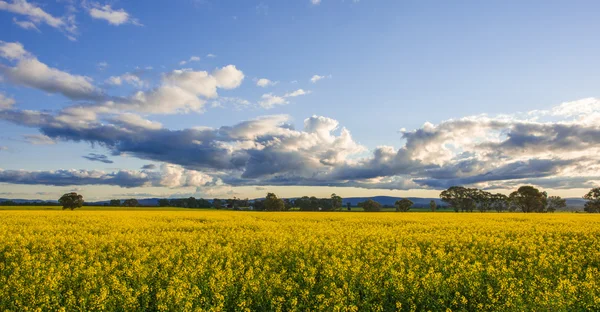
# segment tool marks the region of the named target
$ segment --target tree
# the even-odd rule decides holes
[[[331,196],[331,202],[332,210],[340,210],[342,206],[342,197],[339,196],[334,193]]]
[[[83,201],[83,196],[78,194],[74,192],[70,192],[72,193],[67,193],[62,196],[61,197],[58,201],[63,207],[63,210],[66,209],[74,210],[75,208],[79,208],[83,206],[84,200]]]
[[[482,190],[476,189],[469,189],[468,193],[471,198],[475,201],[475,205],[480,212],[484,212],[490,210],[491,210],[492,200],[493,195],[490,193]]]
[[[281,211],[285,210],[285,204],[283,200],[278,198],[274,193],[268,193],[265,200],[264,206],[266,211]]]
[[[429,204],[430,210],[433,212],[435,212],[437,208],[437,205],[435,201],[433,200],[431,200]]]
[[[541,192],[536,188],[532,186],[521,186],[516,192],[511,193],[509,197],[511,201],[517,208],[526,213],[533,212],[544,212],[547,204],[547,195],[545,192]]]
[[[170,201],[167,199],[159,199],[158,201],[158,205],[161,207],[166,207],[170,206]]]
[[[222,207],[222,203],[220,199],[215,198],[214,200],[213,198],[213,203],[212,203],[214,208],[216,209],[220,209]]]
[[[585,203],[584,211],[588,212],[589,213],[600,213],[600,188],[594,188],[589,191],[583,198],[587,200],[586,205]]]
[[[113,207],[117,207],[121,206],[121,200],[115,199],[111,200],[110,199],[109,206]]]
[[[490,209],[496,210],[497,212],[501,212],[508,209],[509,207],[509,203],[508,196],[498,193],[497,194],[493,194],[491,197],[491,204]]]
[[[381,205],[377,202],[371,199],[368,199],[368,200],[362,203],[361,204],[362,207],[364,211],[371,212],[376,212],[381,210]]]
[[[455,212],[463,211],[467,211],[471,212],[475,209],[476,205],[476,201],[474,199],[474,192],[477,189],[470,189],[460,186],[453,186],[448,189],[440,193],[441,200],[448,204],[453,208]]]
[[[398,200],[395,203],[397,213],[398,212],[408,212],[414,203],[408,199],[404,198],[406,199]]]
[[[351,211],[351,203],[349,202],[346,203],[347,209],[349,211]]]
[[[205,199],[201,198],[196,200],[197,204],[196,204],[198,208],[210,208],[212,207],[211,202]]]
[[[128,199],[123,201],[123,206],[128,207],[136,207],[140,204],[139,203],[137,199]]]
[[[562,210],[566,208],[567,207],[566,200],[561,198],[560,196],[549,196],[547,200],[547,206],[546,211],[549,212],[554,212],[557,210]]]

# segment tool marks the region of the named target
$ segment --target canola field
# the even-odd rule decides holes
[[[600,216],[584,214],[542,214],[359,213],[275,213],[218,211],[0,211],[0,311],[429,311],[571,311],[600,310]]]

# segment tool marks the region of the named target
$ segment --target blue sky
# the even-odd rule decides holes
[[[349,0],[231,1],[56,1],[41,2],[0,0],[0,35],[5,55],[0,60],[0,101],[11,102],[0,114],[0,189],[0,197],[29,197],[54,198],[62,192],[78,188],[90,198],[107,198],[124,195],[255,197],[272,190],[284,196],[341,194],[345,197],[382,194],[432,196],[451,184],[464,184],[507,192],[519,184],[531,183],[565,196],[576,196],[597,183],[596,141],[580,135],[597,131],[599,68],[600,43],[596,39],[600,26],[596,14],[600,6],[596,1],[353,1]],[[33,110],[65,123],[64,113],[75,107],[95,114],[78,125],[72,112],[67,124],[28,122]],[[152,138],[163,138],[155,131],[169,132],[170,150],[179,151],[178,141],[199,145],[197,149],[168,153],[150,150]],[[197,104],[177,106],[170,93],[155,102],[145,100],[162,87],[175,87],[183,98],[198,97]],[[174,135],[173,131],[211,127],[211,142]],[[90,134],[108,125],[124,132],[99,139]],[[132,119],[151,121],[161,126],[132,129]],[[228,165],[205,162],[217,148]],[[245,132],[244,140],[223,131],[223,125]],[[49,181],[51,176],[70,176],[73,184]],[[118,180],[120,171],[136,176],[136,182]],[[105,156],[111,163],[89,160],[89,153]],[[247,121],[263,131],[248,135]],[[216,78],[216,87],[200,76],[205,73]],[[56,71],[39,73],[39,63]],[[127,123],[114,121],[126,112]],[[344,138],[342,127],[348,130],[352,139]],[[568,107],[577,107],[578,114],[566,112]],[[157,169],[139,169],[153,163]],[[68,96],[77,88],[80,96]],[[584,175],[578,166],[588,168]]]

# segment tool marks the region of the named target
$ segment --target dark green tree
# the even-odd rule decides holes
[[[558,210],[563,210],[567,207],[566,200],[562,198],[559,196],[549,196],[547,200],[547,206],[546,211],[549,212],[554,212]]]
[[[448,204],[456,212],[463,211],[467,211],[472,212],[476,207],[476,202],[473,197],[474,197],[474,189],[470,189],[460,186],[454,186],[440,193],[441,200]]]
[[[281,211],[285,210],[285,204],[283,200],[278,198],[274,193],[268,193],[265,199],[265,201],[264,206],[266,211]]]
[[[70,192],[72,193],[67,193],[62,196],[61,197],[58,201],[62,206],[64,211],[66,209],[74,210],[74,209],[82,207],[84,202],[83,197],[83,196],[78,194],[74,192]]]
[[[121,200],[115,199],[111,200],[110,199],[109,206],[113,207],[117,207],[121,206]]]
[[[342,207],[342,197],[339,196],[334,193],[331,196],[331,202],[332,210],[340,210]]]
[[[212,204],[215,209],[219,209],[222,208],[222,201],[219,199],[215,198],[215,200],[214,198]]]
[[[381,210],[381,204],[371,199],[369,199],[364,202],[362,202],[360,206],[362,207],[364,211],[371,212],[377,212]]]
[[[432,212],[435,212],[437,209],[437,205],[435,201],[433,200],[431,200],[429,204],[429,207]]]
[[[517,209],[522,211],[526,213],[535,212],[544,212],[547,204],[547,194],[538,190],[538,189],[532,186],[522,186],[516,191],[511,193],[509,197],[511,201],[516,207]]]
[[[584,211],[588,212],[589,213],[600,213],[600,188],[594,188],[589,191],[583,198],[587,200],[586,205],[585,203]]]
[[[406,199],[397,200],[395,203],[396,211],[399,212],[408,212],[414,203],[408,199],[404,198]]]

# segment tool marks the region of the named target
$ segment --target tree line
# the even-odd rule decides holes
[[[532,212],[539,213],[552,212],[567,208],[566,200],[558,196],[548,196],[547,192],[544,192],[532,186],[522,186],[508,196],[498,193],[494,194],[486,191],[474,188],[467,188],[460,186],[453,186],[441,192],[440,196],[441,200],[449,205],[455,212],[492,211],[502,212],[502,211],[531,213]],[[583,198],[587,200],[583,211],[592,213],[596,213],[600,212],[600,188],[596,188],[589,191]]]
[[[440,199],[456,212],[491,211],[501,212],[506,211],[512,212],[539,213],[552,212],[567,208],[566,200],[558,196],[548,196],[547,192],[542,191],[532,186],[522,186],[508,195],[497,193],[492,193],[476,188],[468,188],[461,186],[453,186],[440,193]],[[213,199],[212,201],[201,198],[163,199],[158,199],[158,205],[162,207],[207,208],[221,209],[225,208],[237,210],[246,209],[261,211],[285,211],[295,209],[302,211],[339,211],[344,209],[342,198],[334,193],[328,198],[321,198],[304,196],[296,199],[283,199],[271,192],[263,199],[248,200],[235,197],[231,199]],[[37,203],[17,203],[9,200],[0,203],[3,206],[25,206],[29,205],[42,206],[63,206],[63,209],[74,209],[84,206],[83,196],[74,192],[64,194],[56,203],[49,202]],[[600,188],[594,188],[582,197],[586,200],[584,211],[590,213],[600,213]],[[365,211],[372,212],[381,211],[383,205],[371,199],[357,204]],[[395,201],[394,207],[397,212],[408,212],[415,203],[406,198]],[[115,200],[109,202],[109,206],[138,207],[140,202],[136,199]],[[429,205],[430,211],[435,212],[438,208],[435,201],[431,200]],[[352,206],[347,202],[345,208],[350,211]]]

